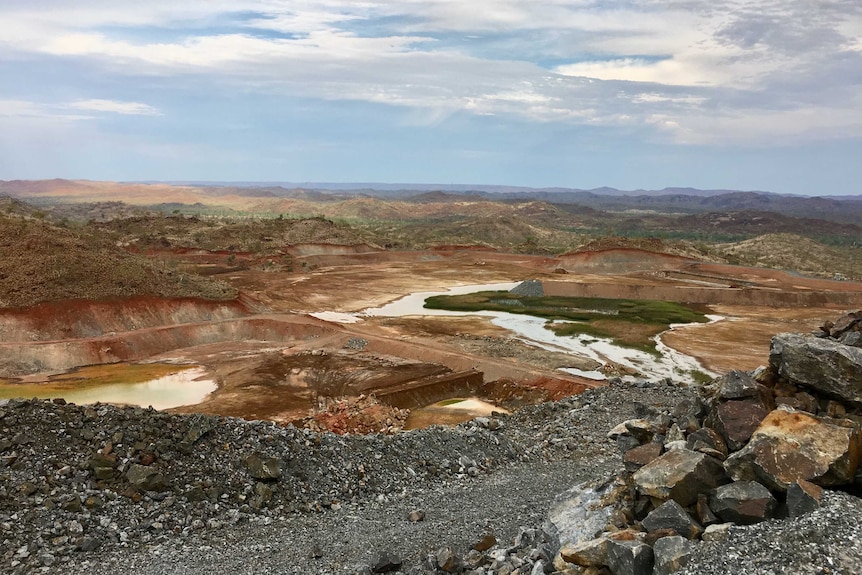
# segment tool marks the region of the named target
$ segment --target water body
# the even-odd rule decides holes
[[[183,370],[145,381],[129,383],[111,383],[88,385],[84,380],[78,385],[49,381],[45,383],[13,384],[0,385],[0,398],[38,398],[42,399],[63,398],[68,402],[83,405],[97,403],[107,403],[133,405],[144,407],[150,406],[159,410],[200,403],[207,395],[216,390],[217,386],[215,382],[205,377],[206,373],[203,368],[197,367]]]
[[[520,282],[459,286],[443,292],[417,292],[377,308],[370,308],[361,312],[360,316],[397,317],[416,315],[455,316],[483,316],[491,318],[491,323],[512,332],[515,338],[525,343],[550,351],[568,353],[592,359],[604,365],[613,363],[637,372],[640,377],[654,380],[669,377],[677,381],[694,381],[693,370],[712,376],[718,375],[703,367],[696,359],[664,345],[661,341],[661,333],[655,338],[657,355],[617,345],[612,340],[589,335],[559,336],[545,327],[548,319],[526,315],[494,311],[464,312],[444,310],[424,309],[424,301],[429,297],[439,295],[459,295],[481,291],[510,290]],[[596,380],[602,380],[606,377],[599,371],[584,371],[566,367],[565,372]],[[711,322],[720,320],[722,316],[708,316]],[[678,328],[685,324],[671,325],[671,330]]]

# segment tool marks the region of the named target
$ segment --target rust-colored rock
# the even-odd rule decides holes
[[[568,546],[561,549],[560,555],[565,562],[585,567],[595,566],[599,567],[607,564],[607,550],[610,539],[606,535],[598,538],[582,542],[572,546]]]
[[[646,465],[660,456],[662,452],[662,445],[658,443],[648,443],[629,450],[625,453],[623,459],[625,468],[628,472],[633,473],[645,465]]]
[[[672,499],[683,506],[692,505],[697,499],[698,494],[705,493],[727,481],[726,475],[721,463],[716,459],[701,453],[681,449],[667,452],[640,469],[633,476],[636,488],[642,494],[662,500]]]
[[[768,413],[758,399],[746,399],[744,400],[733,400],[722,403],[714,410],[707,419],[707,424],[721,434],[729,450],[737,450],[744,446],[760,423]]]
[[[771,489],[784,491],[794,482],[805,480],[824,486],[846,485],[852,483],[862,456],[862,437],[857,426],[847,420],[832,420],[818,417],[782,406],[769,414],[755,432],[747,446],[727,459],[724,467],[735,480],[758,480]]]

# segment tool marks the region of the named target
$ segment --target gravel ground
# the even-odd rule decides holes
[[[605,437],[609,428],[635,415],[636,401],[662,410],[691,395],[691,390],[664,382],[635,386],[618,383],[557,402],[527,407],[512,415],[478,419],[452,429],[436,427],[389,436],[341,436],[237,419],[175,415],[134,408],[63,406],[41,401],[9,402],[0,406],[0,572],[86,573],[90,575],[126,573],[291,573],[350,574],[365,571],[379,552],[386,551],[403,559],[402,573],[424,573],[422,562],[427,554],[448,545],[460,556],[486,534],[493,534],[504,547],[525,528],[542,526],[556,497],[577,483],[607,480],[622,469],[615,445]],[[860,573],[859,500],[845,494],[830,494],[822,510],[800,519],[735,529],[727,543],[700,545],[688,573]],[[280,465],[279,477],[263,478],[275,461]],[[408,513],[423,510],[425,521],[411,522]],[[258,455],[258,466],[249,462],[249,455]]]

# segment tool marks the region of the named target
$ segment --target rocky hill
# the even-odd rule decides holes
[[[176,271],[116,247],[104,237],[81,228],[65,228],[31,217],[3,214],[0,218],[0,307],[20,307],[33,305],[40,302],[73,299],[97,299],[147,294],[170,297],[201,297],[209,299],[225,299],[235,297],[237,292],[222,283]]]
[[[246,573],[578,574],[741,573],[859,573],[862,568],[862,502],[847,491],[858,490],[862,393],[862,313],[848,315],[810,335],[776,336],[769,368],[755,373],[732,373],[702,389],[679,386],[671,381],[627,383],[621,381],[563,400],[474,420],[451,429],[436,427],[393,435],[342,436],[231,418],[174,415],[141,408],[66,405],[61,401],[9,401],[0,405],[0,559],[4,573]]]

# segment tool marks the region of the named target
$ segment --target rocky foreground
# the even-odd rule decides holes
[[[172,415],[147,409],[64,405],[60,402],[10,401],[0,406],[0,571],[62,573],[471,573],[475,574],[622,573],[858,573],[862,572],[862,502],[857,498],[861,419],[862,349],[857,346],[862,315],[841,320],[815,336],[779,336],[774,342],[770,368],[753,374],[733,373],[700,390],[667,381],[631,384],[618,381],[572,398],[472,421],[454,428],[433,428],[392,435],[344,436],[229,418]]]

